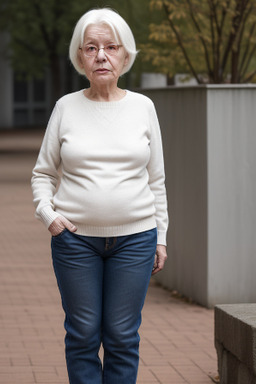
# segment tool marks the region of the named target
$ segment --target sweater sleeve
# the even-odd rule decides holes
[[[59,133],[60,115],[57,104],[56,105],[50,118],[36,163],[32,173],[32,178],[31,182],[33,195],[33,201],[36,208],[35,216],[42,221],[48,228],[53,221],[60,215],[54,211],[53,199],[59,179],[58,169],[60,164],[60,148]]]
[[[168,226],[169,221],[168,217],[167,204],[166,190],[165,185],[165,175],[162,142],[160,128],[155,108],[152,102],[152,107],[150,113],[151,139],[150,137],[150,159],[147,168],[149,176],[149,185],[151,190],[155,197],[155,207],[156,211],[155,215],[157,226],[158,239],[157,242],[159,244],[166,245],[166,237]]]

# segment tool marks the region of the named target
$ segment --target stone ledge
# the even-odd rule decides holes
[[[228,304],[215,306],[215,347],[217,351],[220,380],[220,384],[256,384],[256,304]]]

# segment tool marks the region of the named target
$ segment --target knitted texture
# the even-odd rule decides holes
[[[33,171],[32,186],[37,218],[41,219],[47,227],[60,215],[64,216],[77,227],[77,234],[91,236],[99,236],[106,237],[127,235],[148,230],[157,226],[158,234],[158,244],[166,244],[166,234],[168,222],[164,167],[160,129],[154,106],[150,99],[138,93],[127,91],[125,97],[118,101],[110,102],[99,102],[90,100],[84,96],[83,90],[63,96],[57,103],[51,115],[37,161]]]

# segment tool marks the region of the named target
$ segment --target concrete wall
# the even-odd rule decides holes
[[[251,302],[256,301],[256,280],[253,275],[256,267],[256,208],[256,86],[208,86],[194,87],[173,87],[162,89],[142,91],[155,102],[162,130],[165,158],[170,220],[170,228],[168,236],[168,248],[169,258],[165,270],[157,276],[157,280],[170,289],[174,289],[204,305],[210,307],[218,303]]]
[[[142,73],[141,78],[140,88],[154,88],[165,87],[167,84],[167,76],[163,74],[157,73]]]
[[[208,295],[210,304],[219,303],[256,302],[256,281],[255,277],[256,265],[256,87],[249,87],[244,88],[212,89],[208,91],[208,218]]]
[[[236,304],[220,305],[215,307],[215,347],[217,352],[218,362],[218,369],[220,376],[220,384],[256,384],[256,319],[255,315],[256,311],[256,304],[251,303],[249,304]]]

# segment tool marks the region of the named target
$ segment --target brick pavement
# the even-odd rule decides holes
[[[36,152],[42,137],[41,132],[24,132],[9,134],[0,132],[0,192],[1,210],[0,233],[0,384],[27,384],[31,383],[52,384],[68,384],[64,356],[64,346],[63,314],[52,268],[49,248],[50,238],[43,225],[34,219],[34,209],[31,202],[32,196],[29,183],[32,169],[36,158]],[[140,330],[141,342],[140,352],[141,356],[138,384],[186,384],[209,384],[213,382],[210,377],[215,377],[217,369],[216,354],[214,347],[214,334],[213,311],[175,298],[170,292],[161,288],[152,280],[143,313],[143,323]]]

